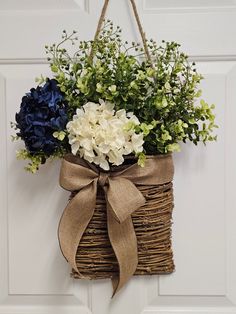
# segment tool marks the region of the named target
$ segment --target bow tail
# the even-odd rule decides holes
[[[76,263],[76,255],[79,244],[83,234],[91,219],[93,215],[96,204],[97,184],[97,180],[95,180],[85,187],[73,197],[73,198],[68,204],[64,211],[59,224],[58,231],[58,237],[60,246],[62,253],[73,269],[79,273]]]
[[[107,202],[107,221],[108,233],[110,241],[118,262],[119,270],[119,276],[112,278],[113,288],[113,296],[121,289],[134,273],[136,269],[138,264],[138,260],[137,241],[135,233],[131,216],[121,223],[117,221],[115,217],[109,202]]]

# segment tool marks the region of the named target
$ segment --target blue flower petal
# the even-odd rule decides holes
[[[36,88],[32,88],[22,99],[20,111],[15,116],[16,123],[19,130],[18,134],[25,142],[26,147],[31,153],[44,152],[46,156],[49,156],[55,152],[62,144],[59,140],[53,137],[53,133],[57,130],[59,131],[64,130],[68,121],[67,114],[67,106],[63,100],[63,95],[60,90],[55,79],[48,79],[44,86],[37,86]]]

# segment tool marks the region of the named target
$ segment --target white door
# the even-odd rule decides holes
[[[236,313],[236,208],[235,204],[236,156],[236,0],[136,0],[148,38],[172,40],[182,43],[182,49],[186,52],[197,62],[199,71],[206,77],[202,85],[204,99],[215,104],[217,109],[218,141],[205,147],[200,145],[196,147],[184,145],[181,153],[175,154],[175,202],[173,232],[173,242],[176,273],[167,276],[139,277],[133,278],[114,299],[110,300],[112,288],[109,280],[99,282],[73,281],[69,276],[70,269],[60,253],[57,238],[57,227],[60,216],[67,201],[68,194],[59,188],[58,183],[59,163],[49,164],[41,168],[40,174],[32,175],[23,171],[23,164],[15,160],[15,150],[22,145],[10,143],[10,121],[14,120],[14,114],[18,109],[22,95],[34,85],[34,78],[40,74],[49,74],[48,65],[45,58],[44,45],[58,40],[63,29],[71,30],[78,29],[81,37],[87,39],[93,36],[99,12],[103,4],[103,0],[0,0],[0,150],[1,154],[0,177],[0,314],[83,314],[87,313],[100,314],[181,314]],[[131,40],[139,38],[133,18],[128,9],[128,0],[111,0],[107,16],[123,27],[125,37]]]

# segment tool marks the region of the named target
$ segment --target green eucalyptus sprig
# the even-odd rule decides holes
[[[132,111],[139,119],[146,131],[144,148],[146,154],[166,153],[179,150],[179,142],[191,141],[195,144],[201,141],[204,143],[215,140],[216,136],[212,135],[213,129],[217,127],[215,124],[214,105],[209,105],[203,100],[196,102],[201,95],[199,87],[200,81],[204,78],[196,70],[195,63],[188,60],[188,56],[179,50],[180,45],[174,42],[163,42],[160,46],[152,39],[146,42],[152,58],[152,64],[146,59],[143,49],[139,44],[134,42],[130,44],[122,41],[120,27],[114,27],[113,23],[108,20],[97,39],[93,41],[79,41],[74,31],[70,36],[64,31],[62,40],[59,44],[45,47],[50,57],[51,69],[70,106],[70,116],[74,114],[75,110],[89,101],[97,102],[101,99],[109,101],[115,104],[115,109],[118,110],[123,108],[127,111]],[[69,41],[78,48],[71,57],[68,52],[62,45]]]
[[[144,166],[146,154],[163,154],[180,150],[180,143],[190,141],[196,145],[201,142],[215,141],[216,137],[213,133],[217,126],[215,122],[214,105],[207,104],[201,97],[200,82],[204,77],[197,72],[195,62],[190,62],[187,55],[180,51],[179,43],[162,41],[161,45],[152,39],[146,41],[151,59],[147,59],[143,48],[139,43],[123,41],[121,37],[122,30],[119,26],[115,27],[111,21],[107,19],[98,37],[93,40],[79,41],[75,30],[70,35],[64,30],[60,42],[45,47],[53,76],[53,80],[41,76],[35,80],[41,85],[29,92],[27,96],[22,98],[22,108],[18,116],[18,122],[13,124],[13,128],[18,130],[12,140],[22,139],[27,142],[26,147],[17,153],[17,158],[31,160],[25,170],[35,173],[41,164],[48,159],[61,158],[67,153],[71,151],[66,124],[73,119],[77,109],[90,102],[97,103],[113,103],[115,111],[123,109],[127,112],[132,112],[138,119],[140,123],[135,125],[128,125],[137,134],[141,133],[144,140],[143,151],[137,154],[139,166]],[[36,109],[29,107],[31,118],[26,121],[23,116],[29,114],[25,107],[38,100],[34,99],[35,93],[46,100],[44,92],[49,93],[56,111],[60,107],[62,111],[57,111],[57,119],[50,108],[50,104],[44,104],[50,110],[50,118],[46,116],[43,124],[40,121],[40,115]],[[39,119],[36,125],[43,125],[41,130],[35,129],[33,124],[29,125],[33,118]],[[44,146],[46,140],[51,150]],[[39,112],[41,103],[37,102]],[[58,98],[54,98],[55,89]],[[38,150],[37,145],[43,145]],[[58,123],[56,119],[64,122]],[[71,49],[65,49],[70,45]],[[31,142],[35,138],[36,143]],[[31,145],[35,144],[36,148]]]

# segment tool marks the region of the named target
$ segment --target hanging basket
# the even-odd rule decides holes
[[[172,156],[163,154],[156,156],[149,156],[143,169],[137,163],[124,165],[114,168],[107,172],[97,168],[84,160],[72,155],[66,156],[63,161],[61,170],[60,181],[62,187],[72,192],[70,201],[63,214],[60,222],[58,232],[61,249],[63,254],[72,267],[72,276],[76,278],[97,279],[112,278],[114,294],[123,287],[128,280],[134,275],[159,274],[171,273],[174,269],[173,256],[171,245],[171,224],[173,205],[173,195],[172,182],[174,170]],[[130,0],[139,31],[141,36],[146,57],[152,68],[152,62],[145,36],[138,14],[134,0]],[[99,36],[109,0],[105,0],[95,35],[95,41]],[[94,58],[94,47],[92,46],[90,60]]]
[[[137,240],[138,250],[138,265],[134,275],[145,275],[168,274],[174,271],[173,253],[171,243],[171,233],[173,202],[173,189],[171,181],[167,183],[155,186],[139,186],[138,188],[145,198],[147,202],[132,214],[132,219]],[[82,278],[93,279],[100,279],[111,278],[119,272],[117,260],[113,250],[108,236],[107,227],[106,204],[104,192],[101,188],[98,191],[95,211],[93,216],[81,239],[76,255],[76,263],[80,273],[72,269],[72,277],[78,279]]]
[[[72,192],[70,200],[62,216],[59,226],[59,239],[62,252],[72,267],[72,276],[76,278],[97,279],[111,278],[114,285],[114,292],[120,289],[129,279],[133,275],[167,274],[173,272],[174,268],[173,255],[171,245],[171,231],[173,203],[173,191],[172,182],[174,170],[172,157],[170,154],[153,156],[148,156],[143,168],[131,159],[128,164],[113,168],[109,171],[104,171],[78,157],[69,154],[63,159],[60,177],[60,183],[62,187]]]

